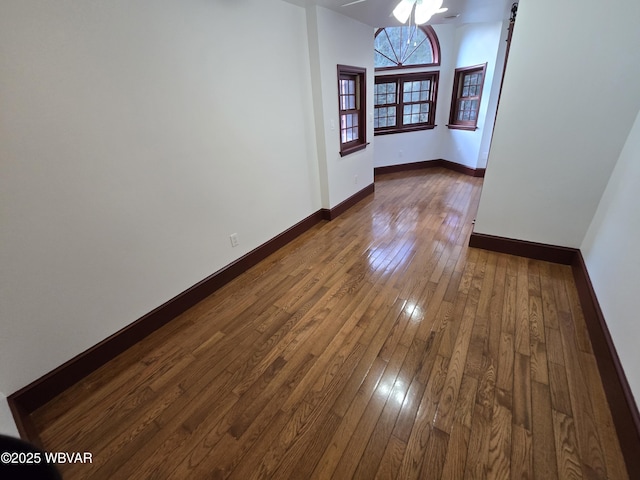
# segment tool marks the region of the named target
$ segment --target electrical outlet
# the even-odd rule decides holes
[[[398,155],[399,158],[402,158],[403,156],[403,150],[399,150]]]
[[[230,235],[230,239],[232,247],[236,247],[239,245],[238,234],[236,233]]]

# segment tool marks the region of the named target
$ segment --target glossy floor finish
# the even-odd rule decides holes
[[[374,193],[331,223],[321,223],[33,414],[47,450],[93,453],[93,464],[61,465],[66,479],[216,478],[369,479],[555,479],[625,479],[626,473],[569,267],[467,248],[482,180],[438,168],[379,176]]]

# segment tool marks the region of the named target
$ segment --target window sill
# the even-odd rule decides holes
[[[365,149],[369,143],[363,143],[365,144],[360,144],[341,149],[340,152],[340,156],[343,157],[361,150]]]
[[[425,126],[397,129],[388,129],[374,130],[374,136],[383,135],[403,133],[418,131],[434,129],[438,125],[425,125]]]
[[[461,130],[474,131],[478,129],[478,127],[477,126],[469,125],[463,125],[447,124],[449,125],[445,125],[450,129],[457,129]]]

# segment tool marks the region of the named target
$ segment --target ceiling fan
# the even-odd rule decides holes
[[[414,16],[415,24],[420,25],[429,21],[434,14],[446,12],[448,9],[442,7],[443,0],[400,0],[392,13],[395,18],[403,24],[408,21],[415,6]],[[355,0],[342,5],[342,8],[364,2],[367,0]]]

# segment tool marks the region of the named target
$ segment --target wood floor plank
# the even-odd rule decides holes
[[[553,417],[555,440],[557,465],[560,478],[565,479],[580,479],[584,478],[578,449],[574,423],[572,418],[560,412],[553,410]]]
[[[549,387],[545,384],[537,382],[532,382],[533,432],[532,438],[533,446],[533,466],[534,478],[542,480],[553,480],[558,478],[557,464],[555,460],[555,442],[553,418]]]
[[[149,478],[281,479],[417,479],[628,478],[569,267],[467,247],[483,180],[435,168],[377,176],[375,192],[331,222],[321,222],[33,413],[32,418],[48,451],[92,451],[94,464],[59,464],[65,479]]]

